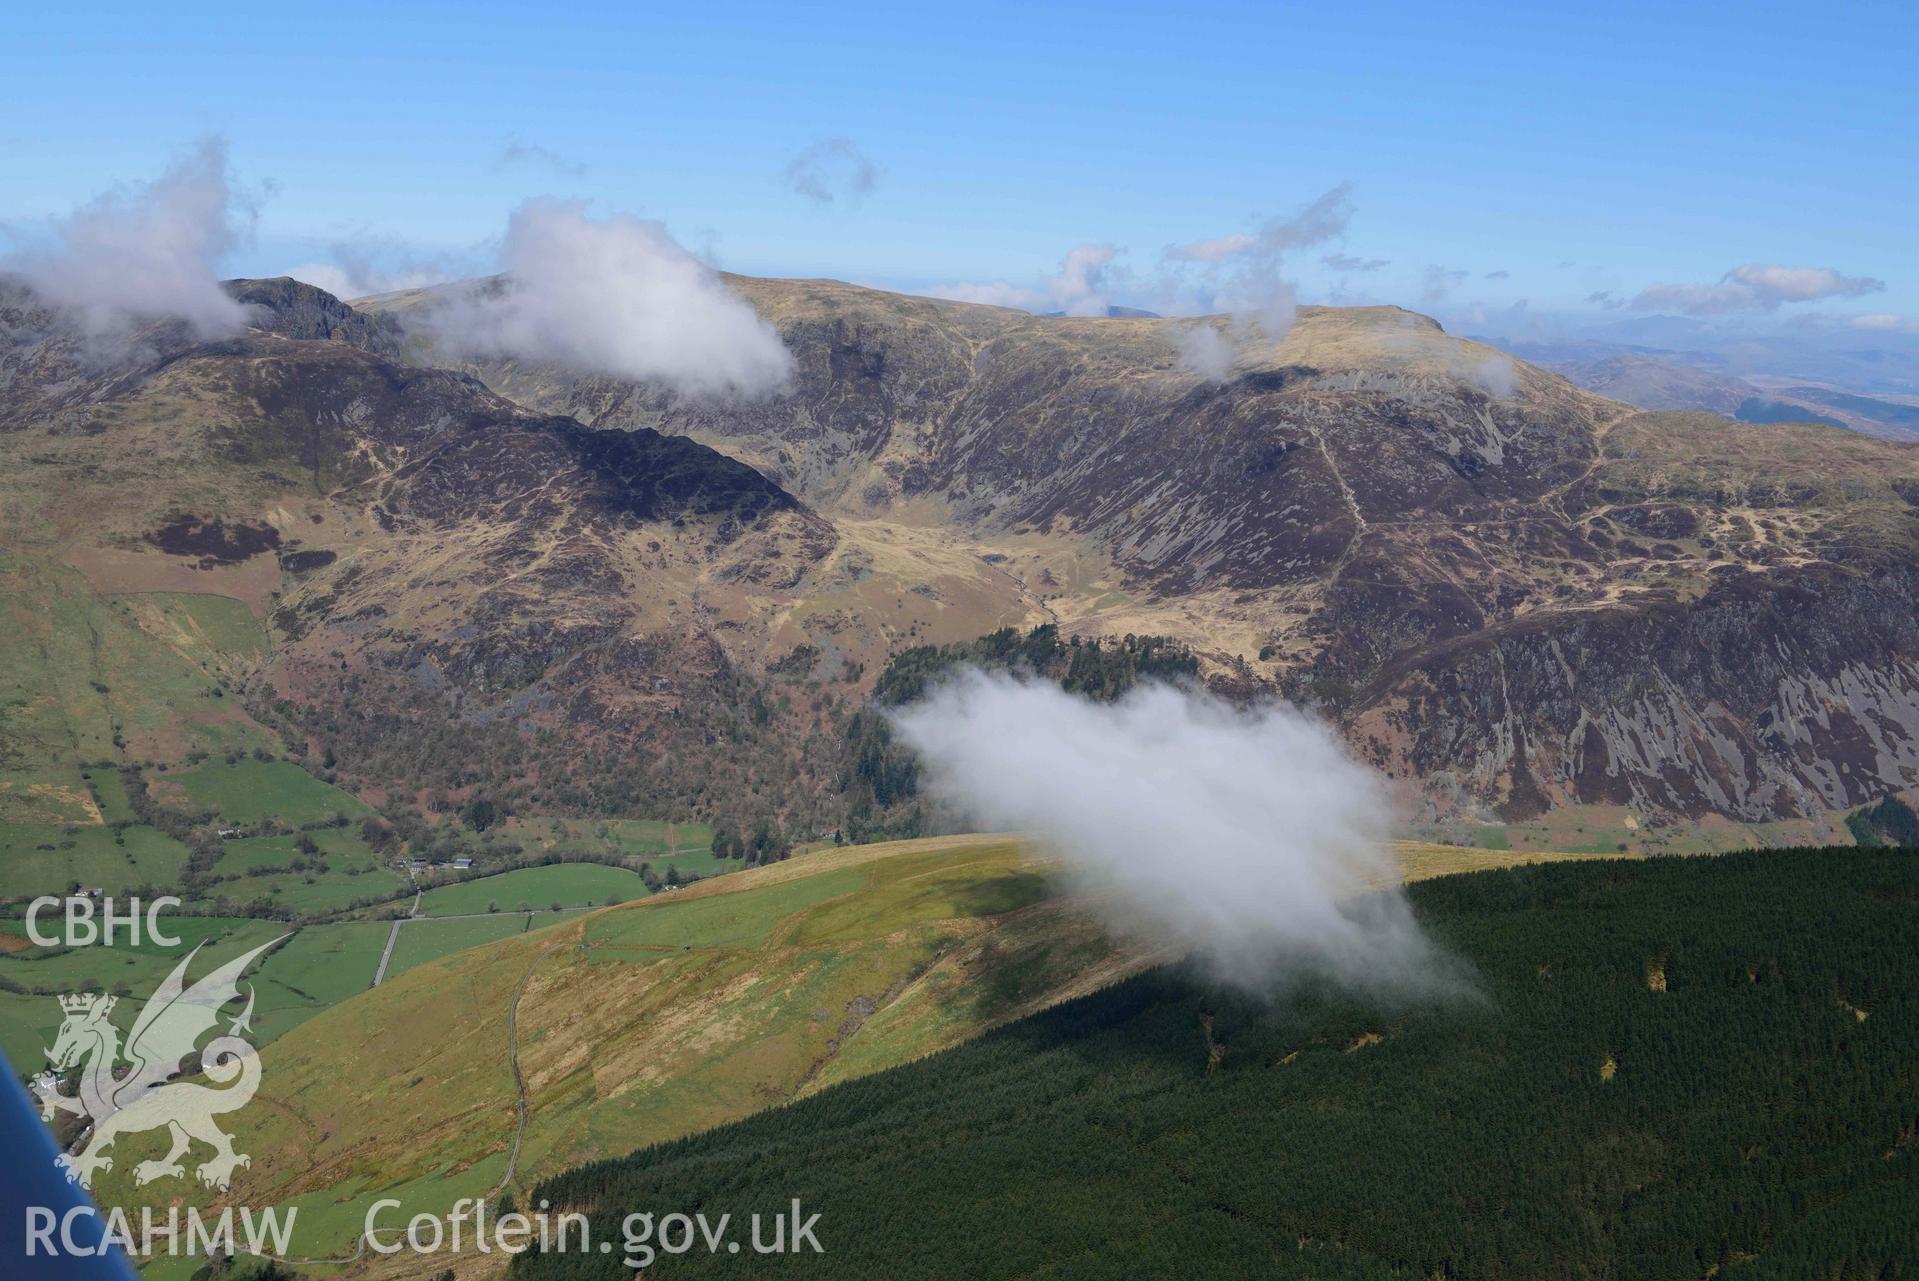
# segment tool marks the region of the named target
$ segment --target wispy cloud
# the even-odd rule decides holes
[[[1511,273],[1507,270],[1503,269],[1499,269],[1484,273],[1482,278],[1488,280],[1502,280],[1510,278]]]
[[[981,283],[960,283],[940,286],[924,291],[931,296],[1042,312],[1055,311],[1074,316],[1099,316],[1107,313],[1111,289],[1125,274],[1115,263],[1122,251],[1113,244],[1078,245],[1065,256],[1060,271],[1037,286],[1022,286],[1002,281]]]
[[[393,239],[363,233],[343,236],[327,247],[326,256],[287,269],[283,274],[323,289],[344,300],[432,285],[472,274],[474,264],[466,256],[422,253],[417,248]]]
[[[773,394],[788,385],[795,363],[776,332],[709,267],[676,243],[661,223],[622,215],[591,219],[584,203],[542,198],[526,201],[510,218],[502,248],[503,288],[460,294],[429,320],[440,341],[459,351],[545,362],[665,386],[687,395],[756,397]]]
[[[1503,353],[1497,353],[1471,365],[1470,379],[1495,399],[1508,399],[1515,395],[1518,388],[1518,367],[1513,359]]]
[[[1155,272],[1137,276],[1118,261],[1127,250],[1110,243],[1086,243],[1070,251],[1057,274],[1032,286],[1001,281],[939,285],[920,291],[931,296],[1081,316],[1104,315],[1120,292],[1162,314],[1230,314],[1236,322],[1231,338],[1235,347],[1251,340],[1250,322],[1257,320],[1268,338],[1279,338],[1292,323],[1296,310],[1295,288],[1284,276],[1285,261],[1292,252],[1342,235],[1353,213],[1350,183],[1328,190],[1293,216],[1270,219],[1251,231],[1230,233],[1165,246]],[[1207,337],[1189,334],[1182,338],[1182,362],[1190,368],[1219,369],[1220,359]],[[1345,259],[1335,254],[1324,260],[1367,272],[1386,265],[1384,260]]]
[[[1630,306],[1638,310],[1671,310],[1690,315],[1713,315],[1737,312],[1776,310],[1784,304],[1861,296],[1885,289],[1885,282],[1874,277],[1844,275],[1831,268],[1749,264],[1729,270],[1718,282],[1698,284],[1653,284],[1634,297]]]
[[[1220,383],[1228,379],[1236,360],[1236,345],[1209,321],[1201,321],[1181,333],[1175,347],[1179,367],[1207,382]]]
[[[1165,257],[1171,261],[1216,264],[1253,251],[1259,246],[1259,238],[1249,233],[1235,233],[1171,246],[1165,250]]]
[[[496,167],[532,166],[545,169],[559,175],[576,177],[587,173],[588,166],[543,145],[525,141],[516,137],[508,140],[501,149],[496,159]]]
[[[818,205],[854,203],[872,193],[880,177],[880,168],[849,138],[834,137],[817,140],[788,162],[783,171],[783,182],[794,193]]]
[[[1353,273],[1363,273],[1376,271],[1390,265],[1390,260],[1375,258],[1368,259],[1342,253],[1337,253],[1322,256],[1320,261],[1323,266],[1335,271]]]
[[[1276,337],[1291,326],[1296,312],[1296,288],[1285,278],[1286,260],[1293,252],[1342,236],[1355,212],[1350,182],[1329,189],[1292,216],[1269,219],[1251,232],[1229,234],[1169,246],[1162,252],[1162,291],[1204,312],[1229,312],[1243,320],[1258,319],[1270,337]]]
[[[1449,296],[1453,288],[1462,283],[1469,277],[1470,273],[1462,269],[1451,269],[1436,264],[1428,266],[1424,274],[1421,294],[1422,302],[1429,304],[1445,301]]]
[[[103,338],[137,321],[168,318],[183,319],[200,338],[215,338],[235,333],[246,325],[246,311],[219,287],[220,263],[251,229],[256,213],[252,202],[233,181],[224,140],[209,137],[151,181],[118,186],[48,224],[44,236],[32,237],[3,264],[22,275],[42,298],[73,315],[90,335]]]

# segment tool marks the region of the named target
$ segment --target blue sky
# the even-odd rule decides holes
[[[734,270],[922,287],[975,281],[1037,287],[1076,245],[1116,246],[1114,300],[1150,293],[1166,246],[1247,232],[1349,182],[1352,212],[1342,234],[1286,255],[1284,269],[1306,300],[1377,298],[1435,311],[1481,304],[1601,313],[1595,293],[1623,302],[1655,284],[1713,286],[1742,264],[1822,268],[1885,287],[1748,309],[1766,321],[1801,313],[1918,315],[1919,17],[1898,5],[1404,4],[1070,6],[642,5],[359,4],[309,6],[98,4],[79,14],[18,6],[6,23],[15,55],[0,94],[0,221],[29,229],[118,181],[150,177],[205,135],[225,137],[235,173],[261,194],[256,235],[229,260],[235,274],[269,273],[328,258],[337,243],[460,269],[485,269],[509,212],[528,196],[551,193],[664,220],[678,240]],[[786,169],[823,139],[844,139],[877,169],[869,191],[822,203],[795,192]],[[1390,264],[1360,273],[1323,266],[1332,253]]]

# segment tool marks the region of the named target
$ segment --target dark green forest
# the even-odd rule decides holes
[[[1887,795],[1876,803],[1848,815],[1845,822],[1860,846],[1889,846],[1919,848],[1919,815],[1896,795]]]
[[[558,1176],[533,1195],[592,1213],[596,1237],[615,1235],[626,1211],[774,1214],[796,1197],[817,1213],[824,1255],[663,1255],[647,1277],[1026,1278],[1600,1278],[1740,1281],[1919,1277],[1919,854],[1835,848],[1651,861],[1595,860],[1441,878],[1409,889],[1419,919],[1476,973],[1480,1000],[1391,1003],[1308,984],[1254,996],[1218,990],[1184,967],[1158,969],[938,1055],[720,1129]],[[520,1281],[626,1276],[614,1256],[523,1255],[511,1274]]]

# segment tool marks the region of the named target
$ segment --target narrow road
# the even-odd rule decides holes
[[[382,957],[371,986],[378,987],[381,983],[388,968],[402,924],[407,920],[418,915],[424,888],[416,888],[416,897],[409,916],[395,919],[392,924]]]

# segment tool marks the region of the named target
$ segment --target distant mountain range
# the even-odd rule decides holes
[[[1852,332],[1808,332],[1803,338],[1729,338],[1702,323],[1669,317],[1649,317],[1592,330],[1581,336],[1546,341],[1506,338],[1483,339],[1558,372],[1583,387],[1646,409],[1702,409],[1753,422],[1811,422],[1839,426],[1891,440],[1919,442],[1919,339],[1898,333],[1876,336],[1869,342]]]

